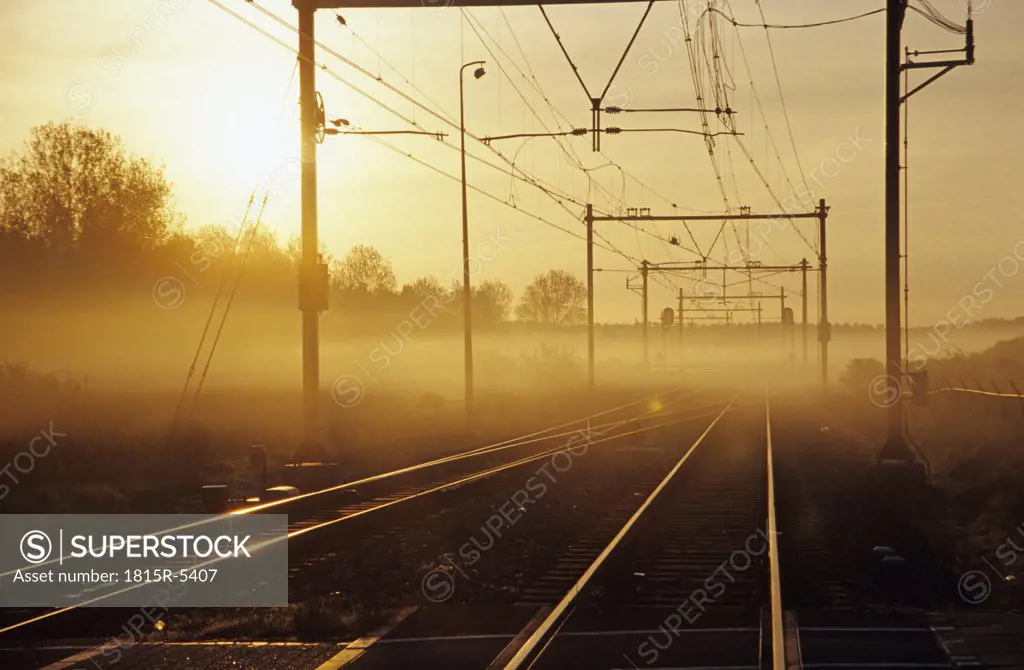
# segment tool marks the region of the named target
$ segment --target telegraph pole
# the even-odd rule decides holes
[[[808,323],[808,311],[807,276],[808,262],[805,257],[801,262],[802,284],[802,320],[801,324],[802,338],[802,347],[803,361],[806,366],[808,358],[808,331],[807,327]]]
[[[301,463],[324,458],[319,432],[319,312],[326,309],[326,269],[320,261],[318,249],[317,210],[317,182],[316,149],[318,132],[321,122],[315,87],[314,21],[315,5],[307,0],[292,0],[298,12],[299,48],[299,80],[301,117],[300,130],[301,154],[301,255],[299,273],[299,306],[302,313],[302,398],[303,436],[295,460]]]
[[[595,344],[594,321],[594,274],[593,251],[593,204],[587,204],[585,221],[587,233],[587,298],[588,338],[588,377],[590,390],[594,391],[595,381]]]
[[[828,209],[824,199],[820,199],[818,209],[820,246],[819,253],[820,292],[819,300],[820,304],[820,318],[818,332],[818,337],[821,349],[821,365],[820,372],[822,389],[828,386],[828,344],[831,338],[831,328],[828,320],[827,259],[826,226]]]
[[[680,370],[682,370],[683,362],[683,342],[684,296],[684,292],[682,287],[679,288],[678,305],[678,338],[679,360]]]
[[[464,371],[464,396],[467,421],[472,426],[474,414],[474,385],[472,331],[472,304],[470,262],[468,234],[468,201],[466,167],[466,142],[464,92],[464,75],[466,68],[476,65],[475,78],[479,79],[484,74],[483,61],[475,61],[461,65],[459,73],[461,176],[462,238],[463,272]]]
[[[643,337],[644,359],[645,365],[649,367],[648,334],[648,270],[649,262],[643,259],[641,266],[642,282],[642,319]]]

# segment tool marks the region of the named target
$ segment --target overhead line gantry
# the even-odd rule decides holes
[[[828,383],[828,343],[831,338],[831,328],[828,319],[827,290],[827,254],[826,225],[829,209],[824,198],[820,199],[816,210],[806,212],[759,214],[746,211],[736,214],[652,215],[649,209],[628,210],[626,215],[594,215],[593,205],[588,204],[584,220],[587,230],[588,352],[588,377],[591,388],[595,382],[594,321],[594,290],[593,231],[595,222],[669,222],[757,220],[773,220],[816,219],[819,224],[819,264],[817,270],[820,275],[818,340],[820,344],[820,380],[823,387]],[[644,261],[639,269],[644,280],[644,335],[646,360],[647,343],[646,323],[647,319],[646,278],[649,270],[719,270],[721,266],[708,265],[706,258],[692,263],[700,264],[670,263],[654,264]],[[764,266],[758,263],[748,263],[743,266],[724,266],[724,268],[747,272],[754,271],[787,271],[804,273],[803,292],[806,297],[806,273],[809,268],[805,261],[799,264],[783,266]],[[806,307],[803,317],[806,323]]]

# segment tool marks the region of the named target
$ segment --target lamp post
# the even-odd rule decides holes
[[[478,79],[485,75],[484,67],[485,61],[474,61],[461,66],[459,76],[460,110],[462,219],[463,282],[464,326],[465,405],[467,416],[471,421],[473,414],[473,374],[471,298],[468,232],[468,214],[466,168],[465,120],[464,107],[464,74],[467,67],[477,66],[473,76]]]

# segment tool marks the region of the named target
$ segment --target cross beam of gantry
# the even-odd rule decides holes
[[[512,6],[561,5],[616,4],[648,2],[648,0],[546,0],[542,3],[526,0],[293,0],[293,5],[297,8],[302,5],[316,9],[371,8],[402,8],[435,9],[450,7],[479,7]]]
[[[824,199],[820,199],[815,210],[803,212],[753,213],[745,208],[738,214],[670,215],[651,215],[649,209],[628,210],[626,215],[594,215],[593,205],[588,204],[584,220],[587,232],[588,350],[588,369],[589,383],[593,388],[595,375],[594,328],[594,279],[593,246],[594,224],[598,222],[671,222],[757,220],[770,220],[783,221],[797,219],[817,219],[819,224],[819,302],[820,316],[818,328],[818,340],[820,344],[820,378],[823,388],[828,382],[828,344],[831,338],[831,327],[828,320],[827,285],[826,224],[829,208]],[[733,270],[748,272],[770,271],[803,272],[803,295],[806,296],[806,275],[811,268],[804,262],[790,266],[766,266],[754,263],[736,267],[722,266],[707,266],[706,261],[696,261],[691,265],[667,263],[654,263],[644,260],[640,268],[642,281],[645,362],[647,347],[647,275],[649,271]],[[806,324],[806,306],[803,313]]]

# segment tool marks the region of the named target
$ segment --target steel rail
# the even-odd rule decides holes
[[[677,473],[718,422],[733,405],[739,395],[735,395],[680,458],[675,465],[640,506],[557,605],[549,613],[506,665],[504,670],[518,670],[529,667],[539,656],[553,638],[572,610],[577,597],[590,582],[604,563],[655,500],[673,479]]]
[[[233,515],[242,515],[254,513],[295,503],[304,500],[351,488],[444,464],[492,453],[506,449],[573,434],[579,430],[547,435],[546,433],[580,423],[676,392],[681,391],[682,387],[675,387],[670,389],[584,417],[520,436],[455,454],[428,461],[294,496],[238,509],[227,513]],[[210,519],[183,524],[153,532],[157,536],[197,527],[210,523],[217,519]],[[26,571],[43,568],[56,564],[60,561],[60,557],[36,564],[32,564],[0,573],[0,577],[10,576],[19,570]],[[692,392],[668,403],[669,406],[693,394]]]
[[[768,511],[767,526],[769,547],[768,552],[769,557],[770,585],[772,664],[773,670],[787,670],[786,662],[781,587],[777,528],[776,521],[774,480],[769,393],[767,381],[765,381],[765,413],[767,464],[767,497]]]
[[[576,448],[576,442],[557,447],[505,464],[497,466],[435,486],[377,506],[325,521],[318,524],[290,532],[286,535],[253,545],[250,549],[250,554],[283,541],[287,541],[324,528],[430,494],[481,480],[507,470]],[[76,604],[55,610],[0,628],[0,635],[52,618],[127,592],[149,585],[148,583],[138,583],[109,593],[103,594]],[[649,426],[588,442],[588,446],[654,430],[710,415],[710,412]],[[214,565],[226,559],[218,557],[189,567],[189,569],[198,569]],[[718,418],[735,402],[735,397],[718,416]],[[628,423],[637,419],[623,420],[619,425]],[[650,412],[646,412],[638,417],[646,416]]]

